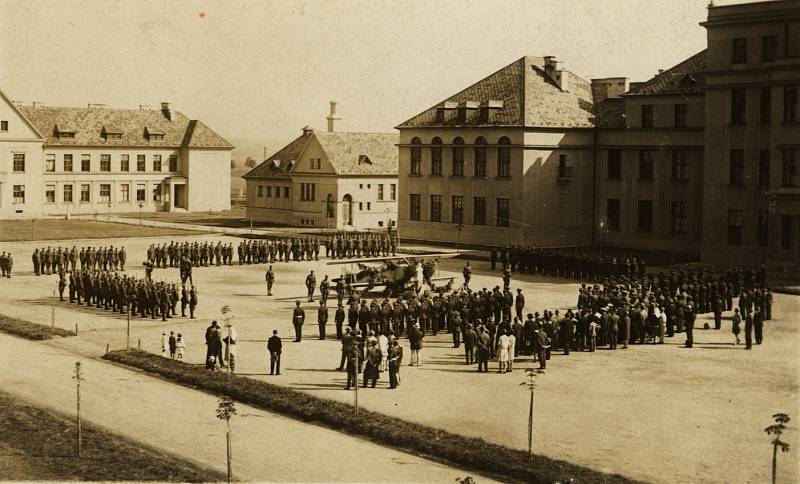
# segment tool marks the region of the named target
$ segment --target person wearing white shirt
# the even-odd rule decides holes
[[[497,344],[497,355],[499,366],[498,373],[503,373],[508,371],[507,367],[509,360],[509,350],[511,342],[507,332],[503,332],[503,334],[498,337]]]

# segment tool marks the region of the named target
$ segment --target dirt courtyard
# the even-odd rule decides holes
[[[679,334],[662,345],[632,345],[628,350],[554,353],[536,389],[534,450],[550,457],[651,482],[768,482],[772,449],[764,431],[774,413],[785,412],[793,418],[784,437],[792,446],[791,453],[778,455],[779,482],[797,482],[800,445],[797,423],[800,419],[800,329],[800,297],[776,294],[772,320],[765,323],[764,343],[750,351],[732,344],[730,313],[724,315],[722,330],[696,330],[694,349],[683,349],[684,336]],[[307,316],[302,343],[292,343],[291,312],[295,299],[305,300],[304,278],[313,269],[319,282],[325,274],[338,277],[342,266],[328,266],[325,259],[315,262],[276,263],[274,297],[265,296],[264,265],[194,268],[194,281],[199,290],[198,319],[177,318],[166,321],[132,318],[131,343],[151,352],[161,352],[161,331],[183,332],[188,343],[187,361],[202,364],[205,355],[204,332],[212,319],[221,320],[220,307],[230,305],[239,336],[237,372],[339,401],[351,402],[354,394],[343,390],[346,375],[333,369],[339,365],[340,347],[332,321],[336,301],[329,302],[330,321],[325,342],[317,338],[316,303],[303,303]],[[422,367],[402,367],[400,389],[388,391],[388,376],[382,373],[378,388],[359,392],[360,405],[375,411],[522,449],[527,447],[528,392],[523,386],[523,369],[534,365],[527,357],[517,359],[513,374],[480,373],[464,364],[463,350],[453,348],[450,334],[440,333],[437,337],[425,336]],[[49,325],[57,275],[33,277],[30,255],[34,247],[59,246],[58,242],[0,243],[0,251],[13,251],[15,262],[13,278],[0,280],[0,313]],[[104,353],[107,344],[114,350],[126,345],[126,316],[60,302],[55,304],[55,324],[72,330],[79,325],[79,337],[60,340],[55,345],[93,357]],[[579,282],[523,275],[512,280],[512,290],[522,288],[527,300],[526,312],[575,307]],[[129,255],[129,272],[141,276],[146,247],[159,239],[135,238],[63,242],[62,246],[124,245]],[[282,376],[269,377],[265,340],[275,328],[284,340]],[[501,283],[499,273],[490,273],[487,262],[474,262],[473,287],[493,287]],[[209,235],[167,237],[163,240],[221,240],[238,244],[239,238]],[[451,259],[440,262],[440,272],[459,276],[463,261]],[[178,281],[178,269],[158,269],[154,273],[155,280]],[[701,315],[695,327],[701,328],[711,315]],[[402,339],[407,364],[410,353],[406,339]]]

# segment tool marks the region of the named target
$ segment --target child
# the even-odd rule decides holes
[[[176,340],[174,331],[170,331],[170,333],[168,341],[169,345],[170,357],[171,359],[175,359],[176,351]]]
[[[181,333],[178,333],[176,341],[176,356],[179,361],[182,361],[183,357],[186,347],[186,345]]]

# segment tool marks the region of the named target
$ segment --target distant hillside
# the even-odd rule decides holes
[[[257,164],[287,144],[290,140],[278,140],[273,138],[255,139],[243,139],[232,138],[228,140],[236,147],[232,152],[232,160],[239,166],[243,166],[247,158],[251,157],[255,159]],[[267,152],[266,157],[264,156],[265,148]]]

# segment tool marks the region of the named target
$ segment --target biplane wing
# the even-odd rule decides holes
[[[460,252],[436,253],[431,254],[415,255],[403,255],[384,257],[375,257],[355,259],[344,259],[331,261],[327,262],[327,265],[357,264],[360,263],[375,263],[394,260],[419,260],[450,258],[455,257],[465,252],[466,251]]]

